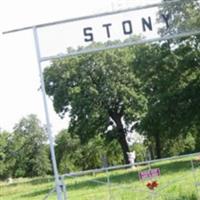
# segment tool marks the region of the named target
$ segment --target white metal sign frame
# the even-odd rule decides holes
[[[86,53],[96,52],[105,50],[110,49],[120,48],[133,45],[137,45],[147,43],[178,38],[185,37],[192,35],[195,35],[200,34],[200,29],[196,30],[190,30],[186,32],[177,33],[168,35],[162,37],[158,36],[154,38],[146,39],[141,39],[133,41],[131,41],[127,43],[123,43],[115,44],[98,48],[86,49],[84,49],[80,51],[76,51],[68,53],[63,53],[60,55],[46,56],[42,57],[40,53],[40,62],[48,61],[51,60],[59,58],[74,56]],[[5,34],[17,32],[26,30],[35,29],[36,35],[38,30],[41,28],[53,26],[57,25],[70,23],[79,21],[83,21],[88,19],[104,17],[105,16],[109,16],[132,11],[144,10],[145,9],[158,7],[176,4],[181,2],[181,0],[169,0],[171,1],[167,1],[160,3],[156,3],[143,6],[137,6],[137,7],[120,10],[109,12],[80,17],[76,18],[69,19],[57,21],[47,23],[39,24],[33,26],[29,26],[17,29],[9,30],[2,33]]]
[[[157,3],[144,6],[141,6],[115,11],[92,15],[76,18],[57,21],[32,26],[22,27],[24,28],[15,29],[3,32],[3,34],[15,33],[16,32],[28,30],[32,30],[34,39],[37,58],[38,65],[41,84],[42,93],[45,115],[46,119],[47,131],[50,144],[50,149],[51,157],[55,179],[57,198],[59,200],[63,200],[67,199],[66,194],[63,195],[63,190],[65,194],[64,184],[59,175],[55,156],[54,143],[53,135],[52,133],[47,102],[46,95],[44,80],[43,75],[41,63],[45,61],[49,61],[49,60],[72,56],[80,55],[85,53],[96,52],[108,49],[121,48],[127,46],[136,45],[145,43],[149,43],[159,41],[178,38],[185,37],[192,35],[200,34],[200,30],[196,30],[164,36],[165,37],[158,37],[151,39],[133,41],[129,43],[113,45],[100,48],[92,49],[88,49],[78,52],[74,52],[66,54],[59,55],[47,57],[42,57],[40,52],[40,48],[37,29],[44,27],[55,26],[55,25],[78,21],[105,16],[133,11],[150,8],[157,7],[174,3],[182,1],[180,0],[172,0],[161,3]]]

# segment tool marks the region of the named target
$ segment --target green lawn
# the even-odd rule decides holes
[[[170,200],[174,199],[181,200],[196,200],[199,194],[200,196],[200,186],[195,188],[195,183],[200,183],[200,171],[198,162],[194,162],[194,171],[192,170],[190,158],[181,159],[172,161],[162,161],[151,165],[151,168],[160,168],[161,176],[156,178],[159,184],[159,185],[153,192],[146,187],[147,180],[139,182],[138,173],[140,171],[148,170],[149,166],[139,166],[134,169],[126,169],[109,171],[108,173],[101,173],[78,177],[65,178],[67,190],[68,200],[87,200],[91,199],[98,200],[106,200],[110,199],[115,200],[138,200],[147,199]],[[51,177],[45,178],[23,179],[14,180],[15,183],[9,185],[3,182],[0,182],[0,200],[42,200],[49,191],[54,187],[54,183]],[[52,200],[57,198],[54,192],[48,199]],[[108,180],[108,176],[109,174],[109,183]]]

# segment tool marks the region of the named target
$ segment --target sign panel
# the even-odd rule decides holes
[[[145,43],[177,38],[200,34],[200,28],[199,24],[200,14],[200,0],[155,0],[159,3],[150,4],[138,7],[121,10],[99,14],[47,23],[12,30],[3,32],[5,34],[25,30],[32,29],[36,30],[37,39],[40,45],[39,47],[41,57],[40,61],[44,61],[62,57],[70,56],[90,52],[94,52],[112,48],[116,48]]]
[[[134,8],[89,16],[66,20],[61,21],[40,26],[36,26],[38,33],[42,58],[47,60],[50,58],[81,54],[81,53],[98,51],[105,49],[121,47],[130,45],[143,43],[167,39],[192,35],[200,33],[200,29],[198,20],[196,20],[200,14],[199,2],[195,0],[171,0],[160,3]]]
[[[144,180],[152,178],[159,176],[160,176],[160,169],[158,168],[154,169],[153,169],[145,171],[139,172],[139,178],[140,180]]]

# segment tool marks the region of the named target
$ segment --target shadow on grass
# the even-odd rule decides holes
[[[105,175],[102,177],[88,176],[87,180],[82,180],[78,178],[79,180],[74,179],[73,183],[68,183],[67,186],[67,190],[71,190],[87,189],[91,189],[103,187],[107,185],[108,185],[108,180],[105,173]],[[127,171],[122,170],[121,174],[116,174],[112,175],[111,172],[109,178],[110,183],[115,184],[131,183],[139,180],[138,177],[138,172],[131,169],[127,169]]]
[[[19,182],[14,179],[14,183],[8,184],[9,183],[2,185],[1,184],[1,188],[10,187],[14,187],[20,185],[29,184],[34,185],[38,185],[42,184],[51,183],[55,180],[54,179],[53,177],[41,177],[39,178],[35,178],[27,180],[19,181]]]
[[[176,200],[174,199],[179,200],[198,200],[198,198],[196,194],[192,194],[190,195],[180,195],[179,197],[173,198],[174,197],[170,198],[170,197],[165,200]]]
[[[24,194],[20,196],[23,200],[24,197],[25,199],[28,198],[32,198],[38,196],[44,196],[48,193],[50,193],[48,192],[52,189],[42,189],[44,190],[35,191],[25,194]]]
[[[182,160],[180,161],[172,161],[169,163],[161,163],[153,164],[152,167],[156,168],[160,168],[161,172],[161,174],[166,175],[171,175],[171,174],[180,172],[187,171],[191,170],[192,168],[190,161],[186,160]]]
[[[37,178],[30,181],[28,182],[33,185],[38,185],[48,183],[52,183],[54,181],[54,177],[44,177],[42,178]]]

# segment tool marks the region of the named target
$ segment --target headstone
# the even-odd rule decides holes
[[[131,152],[127,152],[128,157],[130,164],[134,164],[135,163],[136,153],[135,151]]]
[[[12,184],[13,182],[12,176],[11,178],[10,176],[7,180],[8,184]]]
[[[105,155],[101,157],[102,165],[103,168],[107,168],[108,166],[108,160],[106,155]]]

